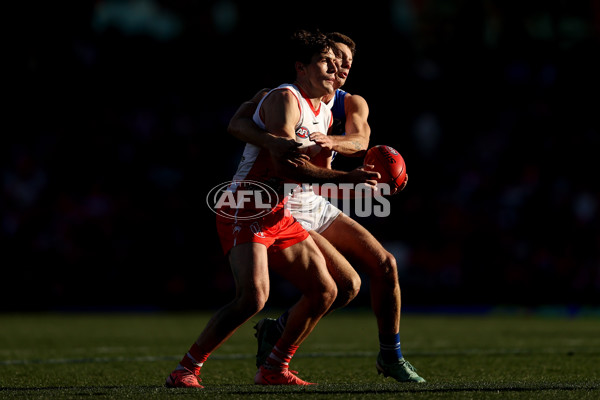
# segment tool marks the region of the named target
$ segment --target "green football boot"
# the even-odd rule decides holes
[[[255,336],[257,338],[258,346],[256,357],[256,365],[258,369],[267,359],[276,343],[279,340],[280,336],[279,332],[276,327],[277,321],[276,319],[268,318],[264,318],[257,323],[254,327],[256,331]]]
[[[376,363],[378,374],[382,374],[386,377],[391,377],[400,382],[414,382],[421,383],[426,382],[424,378],[420,377],[416,372],[416,369],[407,361],[403,358],[398,359],[398,361],[394,363],[385,363],[382,358],[379,352]]]

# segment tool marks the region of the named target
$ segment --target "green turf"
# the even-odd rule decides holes
[[[441,316],[404,314],[401,331],[404,355],[429,382],[422,384],[401,384],[377,374],[374,366],[377,349],[377,334],[375,321],[371,312],[351,311],[336,312],[322,321],[294,358],[290,367],[300,371],[300,377],[320,384],[312,387],[262,387],[253,384],[255,343],[252,326],[258,317],[247,323],[206,362],[202,374],[205,390],[163,388],[164,380],[194,340],[209,316],[205,314],[40,314],[0,315],[0,399],[78,399],[83,398],[138,399],[236,399],[296,399],[300,398],[323,399],[397,399],[595,399],[600,397],[600,320],[595,316],[575,318],[535,316],[531,315]]]

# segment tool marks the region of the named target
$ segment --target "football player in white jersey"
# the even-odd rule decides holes
[[[292,213],[310,233],[328,262],[328,268],[338,287],[338,297],[330,311],[348,304],[357,294],[361,284],[359,276],[347,259],[352,259],[358,268],[369,276],[371,285],[371,303],[378,325],[380,350],[376,362],[377,371],[400,382],[426,382],[416,372],[414,368],[402,355],[400,343],[401,294],[395,257],[383,247],[379,241],[362,226],[324,199],[317,200],[314,196],[307,198],[306,194],[290,198]],[[323,100],[333,111],[333,117],[342,120],[343,134],[334,136],[321,132],[311,134],[310,138],[324,149],[351,157],[363,156],[368,147],[370,131],[368,120],[369,110],[366,100],[360,96],[348,94],[340,89],[345,83],[352,65],[355,49],[355,42],[347,36],[336,32],[327,35],[336,43],[338,59],[335,87],[336,91],[325,96]],[[230,123],[228,131],[238,138],[268,149],[278,157],[284,154],[293,165],[301,165],[306,159],[301,156],[289,157],[294,149],[293,143],[284,141],[253,125],[249,117],[256,106],[256,101],[264,91],[260,91],[253,100],[242,105]],[[257,364],[260,364],[285,326],[288,315],[284,313],[277,319],[262,319],[256,326],[258,343]],[[303,212],[294,213],[294,205]]]
[[[273,162],[267,150],[254,149],[249,143],[245,152],[246,156],[241,162],[234,182],[222,196],[243,196],[242,189],[253,182],[269,185],[279,194],[269,213],[260,217],[249,218],[257,210],[255,205],[239,208],[234,203],[227,203],[217,215],[217,228],[224,253],[228,255],[236,285],[236,297],[215,313],[165,383],[167,387],[203,388],[198,377],[205,361],[219,347],[243,324],[263,308],[269,296],[269,267],[294,284],[303,295],[290,310],[287,325],[256,374],[254,383],[270,385],[310,385],[289,371],[289,364],[298,347],[313,329],[318,321],[327,311],[337,295],[336,285],[328,271],[322,254],[309,234],[283,207],[286,197],[277,183],[302,182],[307,179],[317,182],[341,182],[364,183],[372,187],[376,185],[377,173],[359,168],[349,172],[316,167],[309,163],[292,169],[288,163]],[[257,111],[257,121],[276,136],[292,139],[297,135],[306,136],[312,132],[303,130],[302,120],[309,115],[321,129],[327,129],[330,125],[331,112],[320,102],[323,96],[333,91],[334,76],[337,71],[333,43],[322,34],[299,31],[294,36],[289,48],[296,59],[296,79],[295,84],[274,90],[264,99]],[[268,265],[268,254],[273,251],[279,256],[279,263]],[[301,103],[307,106],[303,113]]]

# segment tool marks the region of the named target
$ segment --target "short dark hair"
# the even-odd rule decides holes
[[[318,30],[313,31],[309,31],[301,29],[292,34],[288,50],[290,55],[294,62],[298,61],[304,64],[309,64],[315,54],[321,54],[325,53],[331,49],[335,49],[335,43],[329,38]]]
[[[356,49],[356,45],[354,41],[349,37],[348,36],[338,32],[331,32],[326,34],[327,37],[335,43],[342,43],[348,46],[351,52],[352,56],[356,55],[355,54]]]

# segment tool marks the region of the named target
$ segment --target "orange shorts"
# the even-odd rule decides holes
[[[264,244],[269,250],[282,250],[306,239],[310,235],[296,219],[285,210],[281,209],[262,218],[241,221],[223,217],[217,214],[217,218],[216,223],[219,236],[224,253],[227,254],[231,249],[237,245],[250,242]]]

